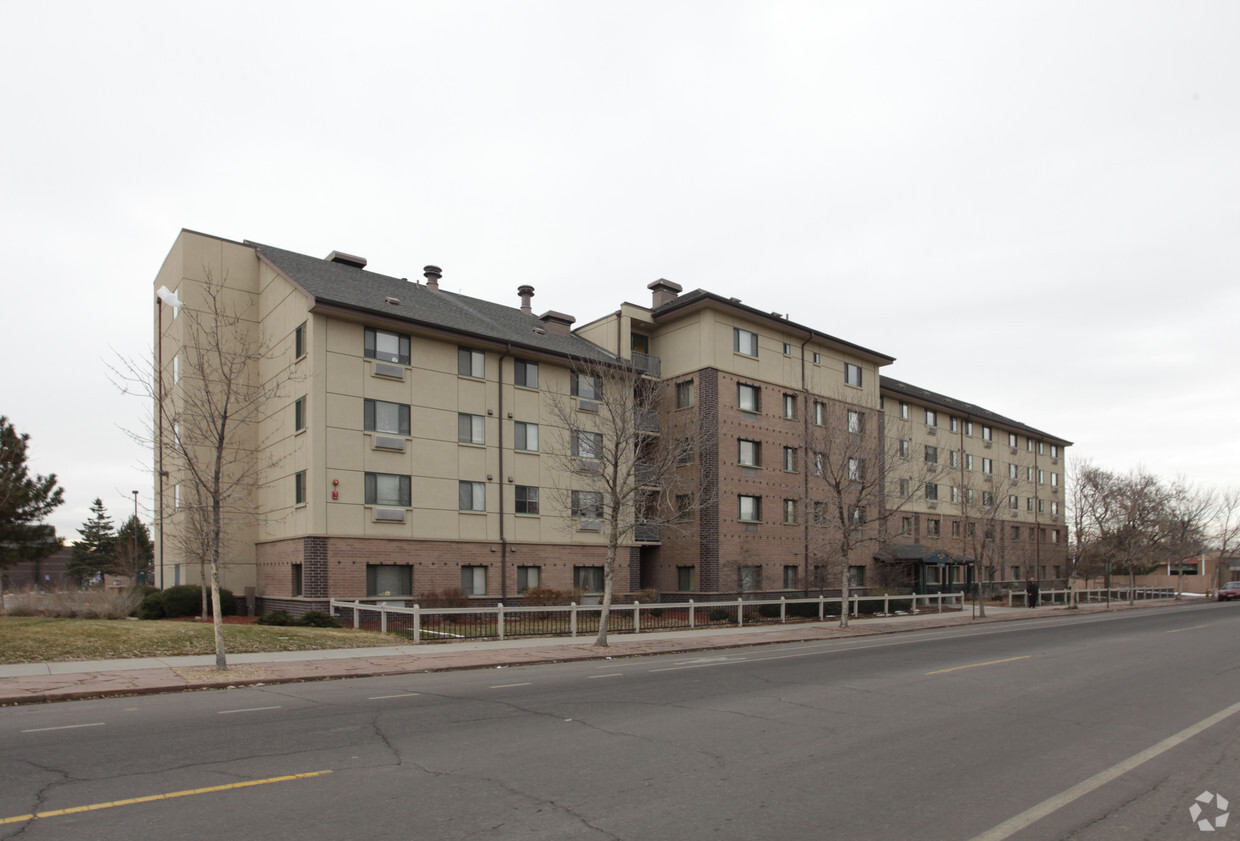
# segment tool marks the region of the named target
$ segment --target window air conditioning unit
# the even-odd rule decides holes
[[[580,411],[598,413],[599,405],[597,401],[583,399],[579,399],[578,405]]]
[[[580,519],[578,526],[579,531],[601,531],[601,521],[597,519]]]
[[[375,435],[373,439],[373,445],[375,449],[381,449],[405,452],[405,439],[401,437],[386,435]]]
[[[405,372],[404,366],[375,361],[373,370],[374,376],[379,376],[396,379],[403,381]]]
[[[376,508],[374,511],[374,520],[386,522],[404,522],[405,518],[405,511],[402,509],[388,508]]]

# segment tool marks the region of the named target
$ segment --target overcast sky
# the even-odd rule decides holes
[[[517,285],[535,285],[534,309],[570,312],[583,324],[627,300],[648,305],[647,283],[660,277],[732,297],[898,358],[885,374],[975,403],[1077,443],[1067,453],[1123,471],[1135,466],[1217,487],[1240,482],[1240,395],[1233,375],[1240,201],[1240,2],[1210,2],[664,2],[140,3],[1,3],[0,229],[4,250],[3,414],[31,437],[33,470],[59,474],[67,501],[50,522],[72,539],[98,495],[120,521],[132,511],[134,488],[148,519],[153,495],[149,455],[121,430],[141,426],[144,407],[109,384],[107,365],[117,354],[140,358],[152,347],[152,280],[181,227],[239,240],[246,238],[322,257],[336,249],[367,257],[373,271],[414,278],[428,262],[444,267],[444,288],[517,306]]]

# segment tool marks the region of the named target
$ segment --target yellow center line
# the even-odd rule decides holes
[[[332,773],[332,770],[325,770],[208,787],[160,794],[35,813],[4,818],[0,818],[0,825],[24,822],[37,819],[68,815],[117,807],[230,790],[315,777]]]
[[[986,666],[1016,661],[1025,659],[1029,659],[1032,655],[1026,655],[1024,656],[1014,657],[961,666],[938,670],[925,673],[927,675],[933,675]]]
[[[1166,633],[1174,633],[1182,631],[1192,630],[1206,628],[1211,626],[1206,625],[1202,624],[1204,625],[1192,626],[1184,628],[1175,629],[1167,631]]]

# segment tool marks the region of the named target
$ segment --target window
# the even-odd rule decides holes
[[[976,523],[970,522],[966,524],[965,534],[966,532],[966,537],[971,538],[975,537],[976,529]]]
[[[899,479],[899,492],[901,497],[906,498],[910,496],[910,480],[906,478]]]
[[[405,507],[411,507],[411,481],[409,475],[402,475],[366,472],[364,476],[364,498],[365,504],[371,505]]]
[[[993,475],[993,459],[984,457],[982,460],[982,471],[984,474]]]
[[[585,519],[599,519],[602,515],[602,493],[595,491],[571,491],[571,498],[572,516]]]
[[[695,445],[693,439],[687,438],[678,439],[677,446],[677,464],[682,465],[689,465],[693,463],[695,459]]]
[[[815,564],[813,568],[813,575],[814,587],[823,589],[826,585],[828,573],[828,568],[824,565]]]
[[[298,359],[306,354],[306,344],[305,340],[306,326],[304,322],[295,328],[294,335],[294,358]]]
[[[782,403],[783,409],[783,417],[786,419],[796,419],[796,396],[791,394],[784,394]]]
[[[827,511],[825,503],[820,501],[813,501],[813,522],[818,525],[822,525],[826,523]]]
[[[797,456],[798,452],[796,448],[790,447],[783,447],[783,470],[787,472],[797,472]]]
[[[1018,447],[1018,438],[1017,434],[1013,433],[1009,433],[1008,438],[1008,442],[1010,447],[1014,449]]]
[[[459,481],[459,511],[482,512],[486,511],[485,482]]]
[[[1044,454],[1044,443],[1040,441],[1037,444],[1037,453],[1040,455]]]
[[[536,589],[540,586],[540,567],[536,566],[518,566],[517,571],[517,588],[518,594],[523,594],[529,590]]]
[[[469,596],[485,596],[487,592],[487,567],[479,565],[462,565],[461,570],[461,589]]]
[[[304,396],[295,400],[294,407],[294,425],[296,432],[306,428],[305,398]]]
[[[676,520],[683,522],[693,521],[695,510],[694,498],[692,494],[681,494],[675,496],[676,514]]]
[[[1039,485],[1044,483],[1045,479],[1045,475],[1043,469],[1039,469],[1037,472],[1037,481]]]
[[[859,434],[864,431],[864,413],[856,410],[848,410],[847,420],[849,433]]]
[[[1034,498],[1028,496],[1026,499],[1027,504],[1026,509],[1029,513],[1034,511]]]
[[[934,483],[926,483],[925,488],[925,497],[927,501],[938,501],[938,485]]]
[[[172,361],[172,379],[175,386],[179,381],[179,355],[174,355]]]
[[[982,504],[984,508],[989,509],[993,507],[994,503],[994,494],[990,491],[982,491]]]
[[[485,378],[485,352],[464,347],[458,347],[458,375],[480,379]]]
[[[864,506],[850,505],[848,511],[849,522],[853,529],[860,529],[866,521],[866,509]]]
[[[677,569],[677,590],[683,592],[691,592],[695,591],[695,575],[696,569],[692,566],[679,566]]]
[[[858,457],[850,457],[848,460],[848,477],[851,482],[863,482],[865,479],[865,460]]]
[[[965,435],[969,437],[973,437],[974,426],[972,421],[966,421],[965,426]]]
[[[539,363],[525,360],[517,359],[514,362],[514,385],[535,389],[539,388]],[[538,569],[533,566],[528,569]]]
[[[598,593],[604,590],[604,571],[602,566],[575,566],[573,579],[575,587],[587,593]]]
[[[676,383],[676,407],[679,409],[689,408],[695,405],[695,382],[691,380]]]
[[[753,357],[758,357],[758,337],[756,333],[738,328],[734,328],[734,352]]]
[[[1050,449],[1050,454],[1052,458],[1057,458],[1059,453],[1058,452],[1058,445],[1051,444]]]
[[[927,565],[925,568],[925,577],[927,585],[938,585],[941,581],[942,568],[936,565]]]
[[[480,445],[485,444],[485,420],[484,416],[461,413],[458,416],[458,442],[463,443]]]
[[[539,452],[539,425],[531,423],[517,421],[514,425],[514,447],[518,450],[533,452]]]
[[[1059,541],[1060,531],[1057,529],[1050,530],[1051,543],[1057,544]]]
[[[593,400],[602,400],[601,383],[597,382],[595,377],[573,371],[570,377],[570,388],[572,396]]]
[[[1032,438],[1026,437],[1026,448],[1027,452],[1033,452],[1034,446],[1034,442]]]
[[[850,363],[845,363],[845,384],[853,386],[862,387],[862,370],[860,366]]]
[[[938,460],[937,455],[937,446],[925,445],[925,461],[930,464],[937,464]]]
[[[371,328],[365,328],[364,335],[364,356],[368,358],[407,365],[410,363],[410,340],[409,336]]]
[[[797,524],[797,501],[794,499],[785,499],[783,502],[783,520],[784,524]]]
[[[740,495],[738,498],[738,519],[745,522],[759,522],[761,518],[761,498],[756,496]]]
[[[784,356],[790,356],[792,352],[792,344],[785,342],[782,345],[783,351]]]
[[[971,505],[974,503],[975,494],[973,489],[970,488],[966,490],[965,496],[966,504]]]
[[[993,440],[993,429],[989,426],[982,426],[982,434],[983,440],[988,442]]]
[[[1018,478],[1018,466],[1014,463],[1009,463],[1009,478],[1014,480]]]
[[[366,399],[364,403],[364,430],[396,435],[410,435],[410,409],[409,405]]]
[[[1011,526],[1010,529],[1009,540],[1012,542],[1018,542],[1020,539],[1020,526]]]
[[[816,452],[813,453],[814,465],[814,475],[821,477],[825,475],[825,461],[826,457],[824,453]]]
[[[292,564],[292,596],[297,597],[303,595],[303,564]]]
[[[912,518],[907,516],[901,518],[901,535],[908,536],[912,534]]]
[[[958,468],[960,464],[960,452],[956,450],[951,450],[949,453],[949,463],[951,468]]]
[[[758,565],[746,565],[738,568],[738,588],[743,592],[749,592],[761,590],[762,567]]]
[[[572,450],[575,457],[587,459],[597,459],[601,457],[603,446],[603,433],[575,431],[571,435]]]
[[[1027,467],[1026,474],[1026,480],[1033,483],[1034,477],[1034,468],[1030,466],[1031,467]]]
[[[306,471],[302,470],[294,474],[294,499],[295,505],[301,505],[306,503]]]
[[[1058,487],[1058,473],[1052,471],[1050,474],[1051,481],[1050,483],[1053,489]]]
[[[949,498],[951,503],[959,503],[960,500],[959,487],[952,485],[954,486],[950,486],[949,493]]]
[[[366,568],[367,588],[367,596],[374,597],[407,596],[412,595],[412,565],[398,565],[390,564],[380,565],[368,564]]]
[[[957,520],[953,520],[951,524],[951,536],[954,538],[959,538],[961,533],[961,523]]]
[[[949,425],[951,433],[955,433],[959,432],[959,419],[954,416],[950,416],[949,421]]]
[[[825,424],[825,412],[826,408],[825,404],[819,401],[814,401],[814,424],[821,426]]]
[[[754,412],[755,413],[760,411],[760,390],[757,386],[745,384],[738,384],[738,408],[742,411]]]
[[[911,442],[907,439],[899,439],[899,455],[904,458],[909,458],[911,450]]]
[[[744,466],[758,466],[760,463],[760,442],[738,439],[738,463]]]
[[[926,519],[926,532],[928,537],[939,537],[941,534],[941,521],[938,519]]]
[[[1059,503],[1056,501],[1051,501],[1051,512],[1052,516],[1057,516],[1059,513]]]
[[[539,488],[535,486],[516,485],[515,490],[515,514],[539,515]]]
[[[815,365],[821,364],[821,352],[812,352],[812,360]]]
[[[937,414],[934,410],[926,409],[925,412],[925,422],[928,427],[937,427]]]
[[[783,568],[783,585],[784,589],[797,589],[798,567],[794,565],[785,565]]]
[[[908,420],[909,416],[910,408],[908,403],[901,401],[899,404],[899,418],[903,420]]]
[[[1019,511],[1019,499],[1017,495],[1009,495],[1009,508],[1013,511]]]

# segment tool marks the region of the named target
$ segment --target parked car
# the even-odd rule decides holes
[[[1229,600],[1235,600],[1240,599],[1240,581],[1233,581],[1225,584],[1218,590],[1217,597],[1218,601]]]

